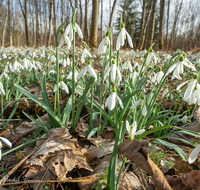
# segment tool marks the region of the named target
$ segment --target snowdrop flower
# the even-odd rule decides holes
[[[56,62],[56,58],[53,54],[51,57],[51,62]]]
[[[183,56],[181,56],[178,62],[171,66],[168,70],[166,74],[167,75],[173,71],[172,80],[175,78],[179,79],[179,80],[183,79],[180,77],[180,74],[183,74],[184,70],[184,64],[187,67],[192,68],[192,70],[196,70],[194,66],[187,58],[183,58]]]
[[[122,71],[125,70],[129,69],[131,73],[132,71],[133,73],[133,69],[131,64],[130,61],[127,60],[122,66]]]
[[[132,125],[129,125],[129,123],[126,119],[126,127],[128,134],[130,140],[133,140],[135,136],[141,134],[145,132],[145,130],[143,129],[136,132],[137,128],[137,123],[135,120]]]
[[[108,47],[110,45],[110,41],[108,35],[109,37],[109,31],[108,33],[107,31],[106,36],[101,42],[98,49],[98,54],[103,53],[105,53],[107,49],[107,45]]]
[[[134,85],[134,83],[139,74],[137,74],[139,73],[135,71],[135,70],[134,68],[132,75],[131,74],[132,80],[132,85]]]
[[[132,49],[133,47],[133,45],[132,40],[130,36],[126,30],[125,31],[125,27],[123,23],[122,26],[122,27],[120,32],[117,38],[116,48],[117,52],[120,48],[120,46],[124,46],[125,41],[124,43],[126,37],[127,35],[129,45]]]
[[[9,77],[5,71],[0,75],[1,80],[4,76],[5,79],[9,79]]]
[[[72,71],[70,71],[67,77],[67,79],[73,80],[72,79]],[[78,72],[75,68],[75,82],[77,82],[77,78]]]
[[[64,43],[68,43],[67,44],[69,50],[71,46],[71,42],[69,38],[66,33],[62,30],[60,30],[61,34],[61,38],[58,46],[60,48]]]
[[[149,65],[152,58],[154,58],[155,66],[157,63],[157,59],[154,53],[153,54],[153,49],[151,48],[146,60],[146,66],[148,66]]]
[[[183,99],[187,102],[188,102],[189,105],[197,103],[199,107],[200,105],[200,84],[197,83],[197,75],[196,75],[193,77],[195,78],[190,81],[189,80],[182,83],[177,86],[177,90],[178,90],[184,85],[188,83],[188,86],[184,94],[184,95]]]
[[[63,67],[70,66],[70,60],[68,55],[67,58],[68,59],[63,59],[63,64],[62,62]]]
[[[5,95],[5,91],[4,90],[3,85],[0,81],[0,94],[1,94]]]
[[[199,154],[200,150],[200,145],[197,146],[197,147],[193,149],[189,157],[189,160],[188,161],[190,165],[191,163],[192,165],[193,161],[194,163],[197,158]]]
[[[143,97],[142,97],[137,101],[129,108],[133,109],[137,108],[136,107],[140,105],[142,110],[142,115],[145,116],[146,116],[147,112],[147,110]]]
[[[187,115],[186,115],[184,116],[183,116],[181,120],[186,123],[188,118],[187,119]]]
[[[58,83],[58,87],[65,91],[67,93],[69,93],[69,90],[67,86],[63,81],[63,78],[60,79],[62,80]],[[57,90],[57,84],[54,88],[53,92],[56,92]]]
[[[10,147],[12,147],[12,145],[10,141],[5,138],[1,137],[0,138],[1,142],[0,140],[0,159],[1,161],[2,154],[1,150],[2,146],[3,146],[1,141],[3,141],[3,143],[4,143]]]
[[[111,67],[109,67],[105,74],[104,79],[105,80],[109,74],[110,71],[111,73],[111,81],[114,82],[115,82],[116,78],[116,74],[118,77],[118,85],[119,85],[121,80],[122,80],[121,74],[119,69],[116,65],[115,60],[112,60],[112,64]]]
[[[165,88],[162,95],[164,97],[167,94],[166,98],[168,98],[170,95],[168,92],[169,92],[168,88]],[[167,93],[168,93],[168,94]]]
[[[92,57],[89,51],[84,47],[84,48],[81,58],[81,63],[85,63],[85,59],[87,56]]]
[[[57,72],[53,69],[48,73],[50,74],[51,73],[55,74]]]
[[[117,94],[116,92],[116,88],[114,87],[113,91],[108,98],[107,98],[105,103],[105,107],[107,107],[111,110],[113,110],[114,109],[116,105],[116,101],[118,101],[121,108],[124,109],[124,108],[123,104],[121,100]]]
[[[69,38],[71,42],[73,39],[73,28],[72,23],[70,23],[65,30],[65,34],[68,35],[69,33]],[[80,38],[83,38],[83,35],[81,30],[79,26],[75,23],[75,31],[77,31]]]
[[[16,72],[14,71],[18,72],[22,69],[24,69],[22,65],[17,61],[16,60],[13,64],[13,66],[10,66],[10,70],[13,72]]]
[[[43,51],[41,55],[41,57],[45,57],[45,52]]]
[[[94,80],[96,81],[97,80],[97,76],[95,71],[94,70],[91,65],[91,61],[89,61],[88,65],[82,70],[80,72],[77,76],[77,80],[83,75],[85,75],[88,71],[90,75],[91,76],[96,79]]]
[[[161,67],[159,67],[159,70],[157,74],[156,73],[156,78],[158,85],[160,83],[161,79],[162,79],[164,74]]]

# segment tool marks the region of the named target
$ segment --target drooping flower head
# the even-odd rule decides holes
[[[125,26],[126,25],[122,24],[122,27],[120,32],[117,38],[116,48],[117,52],[120,48],[120,46],[124,46],[126,37],[127,35],[129,45],[132,49],[133,47],[133,45],[132,40],[130,36],[127,31],[126,32]]]
[[[63,81],[63,78],[60,79],[62,80],[58,83],[58,87],[63,90],[67,93],[69,93],[69,90],[67,86]],[[57,89],[57,84],[54,88],[53,92],[56,92],[58,88]]]
[[[111,71],[111,81],[113,82],[117,82],[115,81],[116,79],[116,74],[118,77],[118,84],[119,86],[120,82],[122,79],[120,71],[116,64],[115,59],[114,60],[113,58],[111,67],[108,68],[105,74],[104,79],[105,80]]]
[[[105,107],[109,106],[107,107],[111,110],[113,110],[114,109],[116,105],[116,101],[118,101],[121,108],[124,109],[124,108],[123,104],[121,100],[117,94],[116,91],[116,86],[115,88],[114,86],[113,91],[110,95],[106,100]]]
[[[184,58],[181,54],[179,61],[173,65],[169,68],[166,74],[167,75],[173,71],[172,77],[172,81],[175,77],[176,78],[180,80],[183,79],[179,75],[184,73],[184,66],[191,68],[193,71],[196,70],[194,65],[186,58]]]
[[[105,37],[101,42],[98,49],[98,54],[103,53],[105,53],[107,49],[108,46],[109,48],[110,43],[109,36],[109,32],[107,32]]]
[[[12,145],[10,141],[3,137],[0,137],[0,159],[1,161],[2,154],[1,150],[2,146],[3,146],[1,141],[3,141],[3,143],[4,143],[10,147],[12,147]]]
[[[68,43],[67,44],[69,50],[71,46],[71,42],[69,38],[66,33],[62,30],[60,29],[61,34],[61,38],[58,46],[60,48],[64,43]]]
[[[92,67],[92,62],[90,61],[88,61],[88,64],[84,69],[83,68],[77,76],[77,81],[82,75],[86,75],[87,71],[89,74],[89,75],[93,77],[94,79],[95,77],[95,82],[97,80],[97,76],[95,71]]]

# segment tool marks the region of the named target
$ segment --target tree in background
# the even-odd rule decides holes
[[[98,31],[98,25],[99,9],[99,0],[92,0],[92,18],[90,37],[90,45],[92,45],[92,46],[97,48],[98,44],[97,40],[98,36],[97,37]]]

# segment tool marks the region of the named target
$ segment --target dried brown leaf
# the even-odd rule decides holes
[[[158,167],[154,163],[149,157],[149,152],[151,152],[151,148],[147,145],[149,144],[148,141],[144,140],[139,141],[135,139],[133,140],[127,140],[122,143],[119,147],[119,151],[130,160],[147,172],[152,178],[157,189],[170,190],[171,190],[171,188],[168,183],[165,177]]]
[[[40,172],[46,168],[47,163],[49,163],[49,167],[52,172],[59,178],[64,177],[63,175],[66,174],[74,168],[77,167],[78,169],[83,168],[90,171],[93,171],[90,167],[86,161],[86,159],[81,151],[77,148],[76,143],[77,143],[77,139],[71,139],[72,136],[70,134],[66,128],[57,128],[50,131],[48,139],[43,143],[39,149],[30,159],[26,161],[26,165],[23,167],[24,169],[28,168],[28,170],[25,175],[26,177],[30,178],[34,177],[35,174]]]

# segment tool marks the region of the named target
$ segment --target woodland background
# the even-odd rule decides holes
[[[135,49],[147,49],[154,41],[155,45],[154,48],[162,50],[175,50],[178,48],[187,51],[189,51],[200,48],[200,0],[0,0],[0,47],[15,46],[55,46],[55,36],[58,26],[64,22],[68,24],[70,23],[73,10],[78,8],[76,21],[83,31],[85,41],[91,46],[97,47],[107,31],[105,24],[111,28],[114,34],[114,44],[115,44],[119,29],[119,24],[120,14],[122,14],[127,32],[131,35]],[[81,42],[80,38],[77,42]]]

